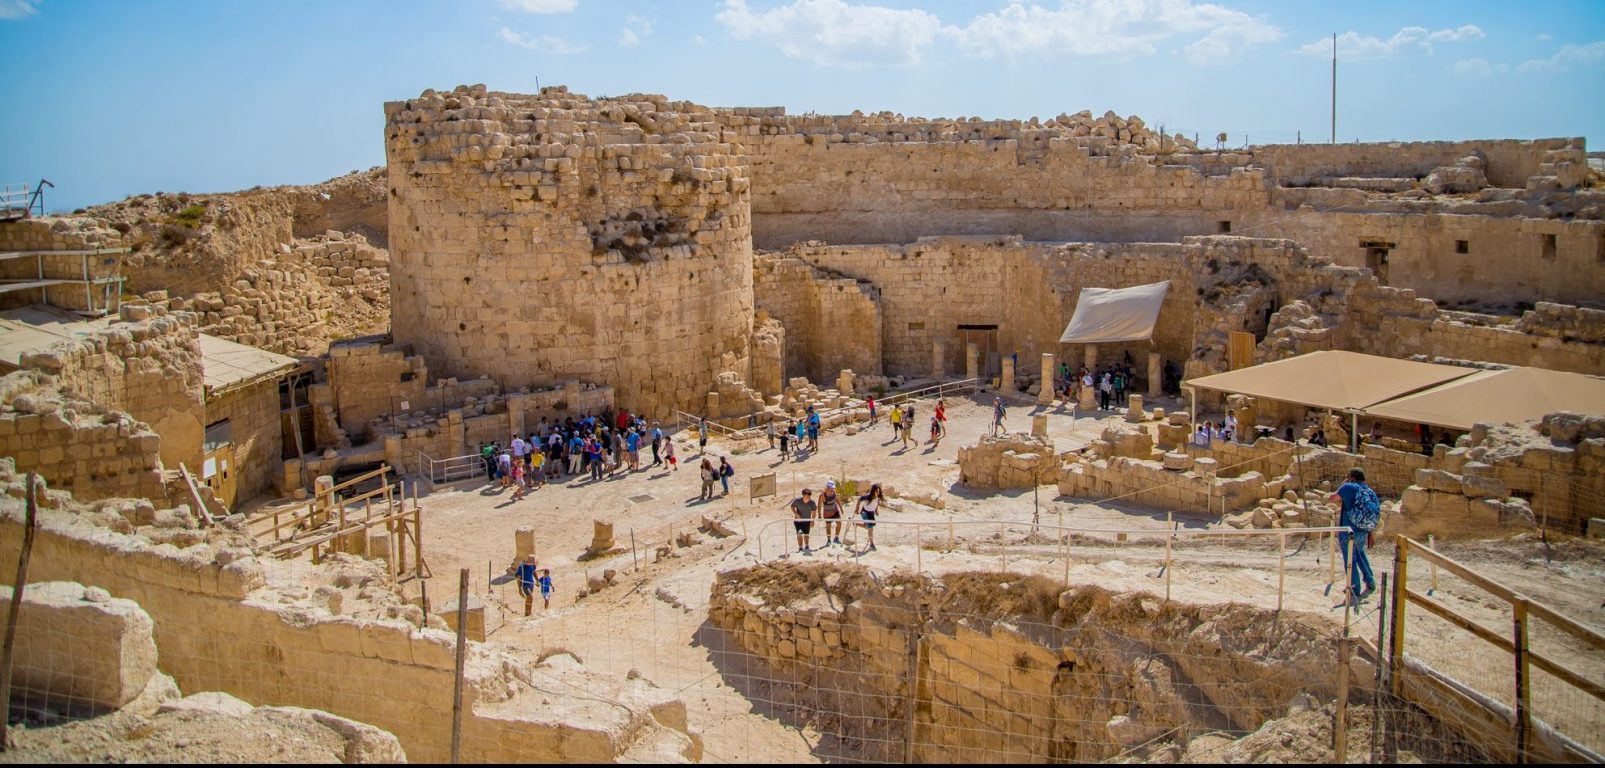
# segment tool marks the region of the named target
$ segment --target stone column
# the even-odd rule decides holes
[[[932,377],[940,382],[946,375],[945,364],[945,340],[938,339],[933,341],[932,360]]]
[[[1041,380],[1039,389],[1038,402],[1045,405],[1054,402],[1055,362],[1055,355],[1051,353],[1041,353]]]
[[[536,550],[535,535],[535,528],[526,526],[515,529],[515,552],[512,565],[508,569],[509,573],[513,572],[517,565],[522,562],[527,555],[534,554]]]
[[[393,433],[382,436],[386,463],[390,465],[397,475],[405,474],[408,470],[405,462],[405,458],[402,454],[402,435]]]
[[[854,374],[852,370],[844,369],[839,372],[837,383],[837,390],[841,395],[850,397],[854,395]]]
[[[1097,357],[1096,346],[1093,344],[1086,344],[1084,348],[1084,366],[1090,371],[1095,371],[1097,367]]]
[[[469,448],[466,444],[466,437],[465,426],[463,422],[463,413],[461,409],[454,409],[447,412],[447,424],[449,444],[454,456],[462,456],[470,453]]]
[[[1148,355],[1148,382],[1147,395],[1151,398],[1162,395],[1163,373],[1163,365],[1160,353],[1151,351]]]
[[[966,344],[966,379],[975,379],[980,376],[979,367],[979,352],[977,344],[971,343]]]
[[[1032,423],[1031,434],[1034,436],[1044,437],[1048,436],[1048,418],[1046,413],[1041,413],[1032,415]]]
[[[509,418],[510,434],[517,435],[526,435],[525,413],[529,394],[515,392],[508,394],[506,402]]]
[[[1001,366],[1000,391],[1005,394],[1012,394],[1016,391],[1015,378],[1015,361],[1012,355],[1001,356]]]
[[[1083,411],[1093,411],[1096,405],[1096,397],[1095,392],[1097,383],[1095,378],[1093,386],[1082,386],[1079,390],[1079,408]]]

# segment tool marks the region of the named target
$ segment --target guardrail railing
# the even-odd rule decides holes
[[[441,459],[434,459],[422,451],[418,451],[419,463],[418,469],[433,483],[446,483],[469,478],[484,473],[484,458],[479,454],[471,454]]]

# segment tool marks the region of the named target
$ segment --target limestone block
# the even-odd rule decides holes
[[[1439,470],[1429,469],[1418,469],[1415,473],[1415,485],[1433,491],[1439,491],[1460,494],[1463,478],[1458,475]]]
[[[1163,457],[1163,465],[1165,469],[1175,471],[1185,471],[1191,469],[1194,464],[1193,458],[1187,454],[1175,452],[1166,452]]]
[[[110,597],[104,590],[69,582],[45,582],[26,586],[19,616],[13,661],[13,686],[50,702],[53,709],[85,714],[119,708],[138,696],[157,673],[157,654],[151,618],[135,601]],[[13,592],[12,587],[0,585],[0,615],[8,614]],[[19,691],[13,691],[14,702],[24,697]]]
[[[1128,396],[1128,405],[1125,417],[1125,421],[1133,423],[1140,423],[1146,420],[1146,415],[1144,411],[1144,403],[1143,396],[1139,394],[1132,394]]]
[[[1035,414],[1032,418],[1032,422],[1031,435],[1038,437],[1048,437],[1048,419],[1047,414]]]

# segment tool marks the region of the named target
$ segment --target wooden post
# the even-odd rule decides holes
[[[461,568],[457,612],[455,669],[453,715],[451,737],[451,763],[456,764],[460,763],[460,752],[465,659],[466,655],[466,629],[468,610],[469,572],[468,568]]]
[[[1171,599],[1171,588],[1172,578],[1171,574],[1172,562],[1172,545],[1174,525],[1173,516],[1173,511],[1167,511],[1167,528],[1165,540],[1165,561],[1164,565],[1165,581],[1165,599],[1168,603]]]
[[[36,491],[37,473],[29,472],[26,477],[24,529],[13,592],[8,610],[3,646],[0,650],[0,752],[4,752],[9,742],[7,726],[11,689],[12,665],[15,636],[26,585],[27,573],[36,525],[37,512]]]
[[[921,641],[921,617],[916,615],[915,620],[909,628],[907,674],[908,697],[905,712],[904,764],[913,764],[914,755],[919,684],[919,657]]]
[[[1429,561],[1430,584],[1427,594],[1430,596],[1434,594],[1438,586],[1438,569],[1435,562]],[[1436,551],[1434,534],[1429,534],[1427,538],[1427,545],[1429,549]]]
[[[633,527],[629,531],[631,545],[632,561],[632,572],[638,572],[639,570],[635,538],[633,534]]]
[[[1515,703],[1517,747],[1517,763],[1528,764],[1533,740],[1528,643],[1528,600],[1520,596],[1511,602],[1514,610],[1513,622],[1514,626],[1513,648],[1515,667]]]
[[[1278,578],[1277,611],[1279,615],[1282,610],[1284,600],[1285,580],[1285,555],[1286,551],[1285,538],[1285,533],[1278,533]]]
[[[1341,765],[1347,762],[1347,727],[1348,723],[1347,712],[1349,692],[1351,638],[1345,636],[1338,639],[1338,689],[1334,717],[1333,735],[1334,763]]]
[[[1327,533],[1329,541],[1328,561],[1329,565],[1328,582],[1328,596],[1335,585],[1336,571],[1335,564],[1337,555],[1336,548],[1337,534],[1332,532]]]
[[[1407,586],[1408,539],[1400,534],[1396,538],[1396,550],[1393,573],[1393,601],[1391,621],[1391,637],[1389,651],[1389,672],[1393,695],[1402,697],[1402,681],[1405,634],[1405,598]]]
[[[422,578],[424,573],[424,565],[422,551],[421,510],[415,506],[413,513],[413,533],[414,555],[414,566],[419,577]]]
[[[1004,524],[1000,521],[999,525],[1000,533],[1000,545],[1001,567],[1002,572],[1008,573],[1007,549],[1006,532]]]
[[[1378,628],[1376,642],[1376,670],[1371,699],[1372,715],[1371,764],[1379,764],[1383,763],[1381,726],[1384,715],[1381,708],[1380,698],[1385,667],[1383,660],[1389,604],[1388,573],[1380,573],[1378,620]],[[1386,762],[1397,762],[1390,758]]]

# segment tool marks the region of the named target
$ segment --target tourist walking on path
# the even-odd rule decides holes
[[[776,430],[774,420],[770,419],[766,424],[765,431],[769,447],[771,449],[775,448],[776,440]],[[785,450],[782,447],[782,452]]]
[[[798,457],[802,455],[805,447],[804,443],[806,436],[806,430],[805,421],[801,420],[795,423],[794,442],[794,449]]]
[[[894,439],[900,436],[902,429],[902,410],[894,406],[889,415],[889,421],[894,431]]]
[[[778,438],[779,442],[780,460],[785,461],[789,456],[789,444],[792,433],[792,425],[788,422],[779,432]]]
[[[721,456],[718,470],[719,478],[722,488],[722,496],[727,496],[730,490],[729,483],[734,474],[733,466],[729,462],[727,457]]]
[[[533,597],[538,585],[536,556],[532,553],[526,556],[523,562],[519,564],[516,570],[516,575],[519,591],[524,600],[524,614],[527,618],[532,612]]]
[[[1349,471],[1347,481],[1330,496],[1331,501],[1342,503],[1339,525],[1350,530],[1338,534],[1338,546],[1344,557],[1345,569],[1349,571],[1349,602],[1355,605],[1375,590],[1375,581],[1366,550],[1370,543],[1371,535],[1380,521],[1380,502],[1374,491],[1366,484],[1363,470],[1356,468]],[[1352,564],[1350,559],[1352,540]],[[1362,580],[1365,587],[1361,591]]]
[[[480,452],[484,465],[487,481],[493,483],[496,478],[496,464],[494,447],[492,443],[486,443],[481,446]]]
[[[792,517],[799,553],[804,554],[811,554],[811,541],[810,537],[813,520],[816,515],[817,505],[812,498],[811,489],[803,488],[799,497],[791,501],[787,507]]]
[[[677,471],[677,457],[675,453],[674,445],[672,439],[665,439],[665,460],[670,467],[672,471]]]
[[[705,455],[706,451],[706,447],[708,440],[708,423],[706,418],[702,418],[698,423],[699,455]]]
[[[874,530],[882,496],[882,490],[879,482],[871,485],[869,492],[858,498],[854,512],[861,517],[861,525],[866,529],[868,541],[866,551],[874,551],[876,547],[874,540]]]
[[[543,601],[543,609],[549,610],[550,606],[550,600],[553,589],[553,583],[549,569],[543,569],[542,574],[539,579],[539,586]]]
[[[651,436],[652,466],[659,466],[662,462],[661,453],[660,453],[665,436],[660,426],[659,422],[654,421],[652,424]]]
[[[835,480],[827,481],[827,483],[818,500],[820,517],[824,520],[824,531],[826,535],[826,548],[832,544],[841,544],[840,537],[841,532],[842,504],[837,492]]]
[[[819,415],[811,405],[808,409],[806,418],[810,452],[817,452],[818,448],[818,440],[821,429],[821,420]]]
[[[514,490],[510,500],[515,501],[521,500],[524,497],[526,489],[524,480],[525,474],[524,464],[522,460],[513,460],[510,465],[510,473],[511,483]]]
[[[1000,397],[994,396],[993,413],[991,434],[995,436],[1008,433],[1005,425],[1006,419],[1006,408]]]
[[[876,423],[877,417],[876,403],[873,395],[867,395],[865,400],[869,416],[869,425],[872,426]]]
[[[709,459],[703,458],[700,465],[700,477],[702,484],[702,490],[699,500],[707,501],[713,499],[713,486],[718,477],[717,471]]]

